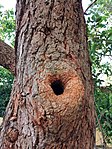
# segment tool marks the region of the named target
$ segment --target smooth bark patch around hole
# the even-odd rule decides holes
[[[64,88],[63,84],[61,80],[56,80],[51,83],[51,87],[53,91],[55,94],[55,95],[59,95],[63,94],[64,90]]]

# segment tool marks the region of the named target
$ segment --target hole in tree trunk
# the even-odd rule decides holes
[[[56,95],[60,95],[63,94],[64,90],[64,87],[61,80],[55,80],[55,81],[51,83],[51,87]]]

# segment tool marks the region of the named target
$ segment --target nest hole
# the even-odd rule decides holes
[[[63,94],[64,90],[64,88],[63,84],[61,80],[55,80],[55,81],[51,83],[51,87],[53,91],[55,94],[55,95],[59,95]]]

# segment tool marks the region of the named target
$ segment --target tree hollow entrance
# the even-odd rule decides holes
[[[61,80],[56,80],[51,83],[51,87],[53,91],[55,94],[55,95],[59,95],[63,94],[64,90],[64,88],[63,84]]]

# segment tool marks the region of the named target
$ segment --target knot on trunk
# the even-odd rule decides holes
[[[6,136],[8,142],[14,143],[18,138],[19,132],[16,128],[12,127],[10,128],[9,128],[6,134],[7,138]]]

